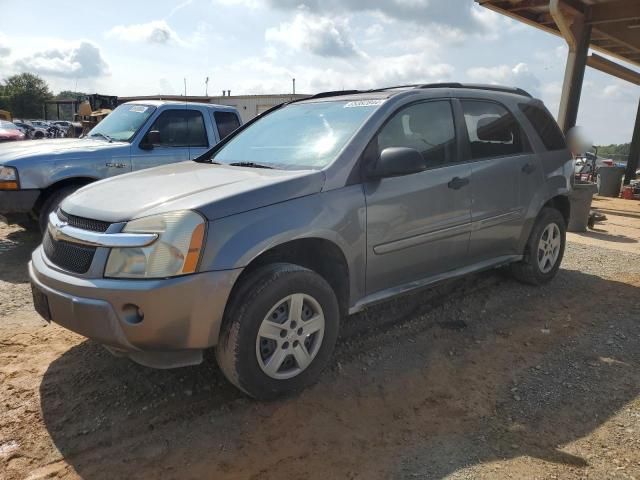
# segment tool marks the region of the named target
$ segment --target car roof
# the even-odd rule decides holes
[[[378,89],[364,90],[350,90],[323,92],[291,103],[308,103],[320,101],[353,101],[367,99],[375,100],[379,99],[383,100],[403,94],[420,93],[430,93],[435,97],[461,97],[468,96],[472,92],[478,93],[488,97],[515,96],[527,101],[534,98],[526,91],[516,87],[485,84],[467,84],[450,82],[446,83],[421,84],[392,86]]]
[[[195,102],[186,102],[171,100],[134,100],[121,104],[124,105],[145,105],[159,107],[166,105],[186,105],[202,107],[207,108],[214,110],[221,110],[237,112],[237,108],[231,106],[215,104],[211,103]]]

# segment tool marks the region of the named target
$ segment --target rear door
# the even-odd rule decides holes
[[[412,282],[460,267],[465,264],[469,237],[471,215],[469,179],[472,171],[469,163],[459,163],[458,139],[450,100],[445,99],[419,103],[404,107],[394,114],[374,138],[368,149],[367,163],[376,160],[383,149],[389,147],[409,147],[420,150],[429,167],[425,171],[409,175],[364,181],[367,210],[367,264],[366,285],[367,293],[371,294]]]
[[[471,161],[472,230],[469,247],[469,262],[476,263],[507,255],[518,254],[518,244],[524,220],[525,207],[521,195],[521,176],[530,170],[528,165],[535,165],[535,158],[532,152],[527,138],[515,117],[504,105],[492,101],[469,99],[462,99],[460,102],[464,116]]]

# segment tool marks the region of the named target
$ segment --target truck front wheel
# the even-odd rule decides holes
[[[65,198],[73,193],[81,187],[78,185],[71,186],[66,186],[52,192],[43,203],[38,216],[38,221],[40,230],[43,235],[46,231],[49,215],[57,209],[60,204]]]

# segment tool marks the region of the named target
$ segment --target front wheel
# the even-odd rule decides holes
[[[532,230],[525,249],[524,259],[520,262],[513,264],[511,268],[512,273],[516,279],[524,283],[535,285],[541,285],[548,282],[555,277],[560,266],[564,253],[566,240],[566,226],[564,218],[558,210],[551,208],[544,208],[540,213]]]
[[[337,338],[339,326],[339,310],[336,296],[332,288],[321,276],[310,270],[293,264],[277,263],[260,268],[242,283],[234,294],[226,313],[216,353],[219,366],[229,381],[252,397],[267,400],[299,391],[316,380],[329,361]]]

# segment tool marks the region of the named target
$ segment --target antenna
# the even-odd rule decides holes
[[[295,94],[295,86],[296,80],[294,77],[292,80],[292,92],[294,96]]]
[[[205,96],[208,96],[208,89],[209,77],[207,76],[205,80]]]
[[[186,76],[184,79],[184,95],[186,98],[187,92],[187,87]]]

